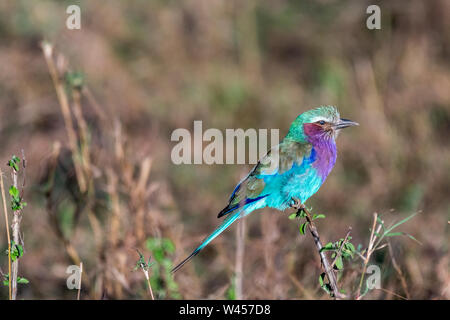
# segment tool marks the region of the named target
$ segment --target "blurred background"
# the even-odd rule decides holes
[[[406,237],[391,238],[392,253],[387,248],[377,251],[372,262],[380,266],[382,290],[372,290],[364,299],[450,299],[449,221],[450,217],[450,0],[419,1],[296,1],[292,0],[260,1],[195,0],[177,1],[16,1],[0,1],[0,163],[7,189],[12,182],[7,161],[24,150],[27,161],[23,216],[21,224],[25,253],[19,260],[19,274],[31,282],[19,287],[18,299],[76,299],[76,291],[66,288],[66,267],[84,262],[81,299],[149,299],[144,274],[134,268],[139,257],[136,249],[156,262],[150,269],[152,288],[157,299],[236,299],[236,263],[243,263],[242,292],[237,296],[247,299],[329,299],[319,285],[320,261],[310,235],[299,236],[297,221],[288,219],[288,214],[266,209],[245,218],[245,249],[243,259],[236,256],[236,246],[243,241],[235,224],[173,277],[168,270],[187,255],[219,222],[216,215],[226,204],[230,192],[251,167],[247,165],[174,165],[171,161],[171,133],[179,127],[193,131],[193,120],[203,120],[203,128],[279,129],[282,138],[297,115],[318,105],[337,105],[343,117],[360,122],[360,127],[349,129],[338,138],[338,162],[324,186],[307,204],[327,218],[316,222],[323,242],[339,240],[352,227],[353,244],[367,246],[374,212],[379,213],[387,224],[417,212],[421,212],[398,229],[414,236],[421,244]],[[349,292],[355,291],[362,261],[348,264],[341,284]],[[372,3],[381,7],[381,30],[366,29],[366,7]],[[81,30],[66,29],[66,8],[73,3],[81,7]],[[64,114],[46,63],[54,64],[57,74],[56,85],[68,100],[70,114]],[[0,249],[8,248],[4,218],[0,222]],[[46,60],[40,45],[44,39],[53,45],[53,55]],[[0,268],[7,273],[7,255],[0,255]],[[0,296],[6,300],[9,289],[2,287]]]

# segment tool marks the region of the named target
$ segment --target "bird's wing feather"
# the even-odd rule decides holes
[[[249,174],[235,188],[230,197],[228,205],[218,214],[219,218],[242,207],[247,204],[257,201],[269,195],[262,193],[266,186],[265,177],[277,175],[281,175],[290,170],[296,164],[301,164],[303,158],[311,152],[311,145],[308,143],[300,143],[289,141],[284,141],[271,149],[256,165]]]

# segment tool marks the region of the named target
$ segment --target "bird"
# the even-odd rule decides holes
[[[176,272],[196,255],[235,221],[244,217],[256,210],[267,207],[283,211],[289,208],[303,206],[308,199],[317,192],[328,176],[335,164],[337,155],[336,139],[342,129],[360,124],[356,122],[341,118],[339,112],[335,106],[324,105],[301,113],[292,123],[287,134],[279,144],[270,149],[266,155],[260,159],[248,175],[237,184],[230,197],[227,206],[219,212],[218,218],[225,217],[221,224],[208,236],[200,244],[189,256],[172,269],[172,272]]]

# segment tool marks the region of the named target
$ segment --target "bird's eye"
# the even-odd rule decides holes
[[[320,120],[319,123],[320,125],[324,125],[325,123],[325,121],[324,120]]]

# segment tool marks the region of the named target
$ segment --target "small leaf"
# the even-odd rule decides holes
[[[314,214],[312,219],[314,220],[323,218],[327,217],[323,214],[316,214],[318,215]]]
[[[334,244],[330,242],[328,243],[320,249],[320,252],[324,251],[328,251],[336,249],[334,248]]]
[[[319,283],[322,289],[326,291],[329,295],[332,295],[332,292],[330,284],[326,283],[324,283],[325,273],[322,273],[319,277]]]
[[[300,234],[303,235],[305,234],[305,229],[308,224],[308,222],[305,222],[301,224],[299,228]]]
[[[397,227],[406,222],[416,215],[418,213],[415,213],[411,214],[411,215],[396,223],[392,226],[386,230],[386,233],[388,233]]]
[[[324,281],[325,273],[322,273],[319,277],[319,283],[321,287],[324,285]]]
[[[27,284],[29,283],[29,279],[28,281],[27,279],[22,277],[18,277],[17,282],[17,283],[22,284]]]
[[[403,232],[393,232],[385,234],[386,237],[398,236],[403,235]]]
[[[345,249],[343,249],[342,252],[342,256],[346,259],[353,258],[353,254],[354,255],[352,251]]]
[[[342,256],[339,256],[336,261],[335,266],[338,270],[342,270],[343,268],[343,263]]]
[[[390,232],[392,233],[388,233],[384,236],[388,237],[399,236],[406,236],[420,244],[422,243],[419,241],[413,236],[407,233],[403,232]]]
[[[9,193],[11,196],[17,198],[15,197],[19,197],[19,191],[15,186],[11,186],[9,189]]]
[[[413,236],[407,233],[404,234],[404,235],[415,241],[419,244],[422,245],[422,243]]]
[[[351,251],[352,253],[355,252],[355,248],[353,244],[351,242],[347,242],[344,246],[347,250]]]
[[[291,220],[294,220],[297,216],[297,214],[295,213],[292,214],[288,216],[290,217],[287,217]]]

